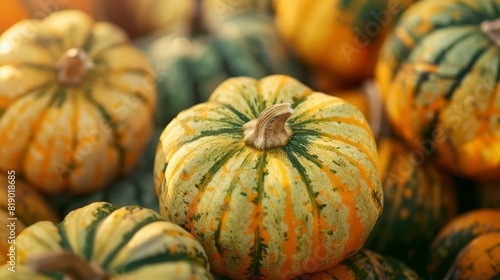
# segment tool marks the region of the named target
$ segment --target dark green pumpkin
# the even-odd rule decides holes
[[[158,105],[156,115],[157,126],[164,127],[181,111],[201,102],[206,101],[215,88],[222,82],[230,77],[245,76],[259,79],[272,74],[286,74],[301,80],[302,72],[298,64],[289,54],[280,40],[274,28],[272,17],[268,14],[258,13],[246,13],[223,22],[211,31],[198,30],[194,35],[184,29],[177,32],[160,35],[137,41],[136,45],[145,52],[157,73],[158,87]]]
[[[399,140],[392,138],[380,138],[378,145],[378,150],[383,190],[384,188],[384,209],[364,247],[378,252],[396,257],[409,264],[412,268],[421,273],[425,271],[425,258],[427,250],[435,235],[445,223],[457,214],[457,204],[453,185],[450,177],[436,168],[431,162],[425,161],[425,156],[419,150],[411,150]]]
[[[373,280],[380,279],[403,280],[410,280],[419,279],[418,274],[402,261],[392,257],[382,255],[376,252],[366,249],[362,249],[355,254],[332,268],[316,273],[302,275],[294,279],[297,280],[336,280],[340,279],[345,280]]]

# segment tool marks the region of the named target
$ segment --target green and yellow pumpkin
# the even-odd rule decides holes
[[[376,147],[372,132],[365,118],[357,108],[341,99],[314,91],[290,76],[274,75],[258,80],[246,77],[228,79],[215,90],[208,101],[181,112],[165,129],[161,137],[155,161],[155,181],[162,215],[187,229],[201,242],[208,254],[211,266],[214,271],[236,279],[288,279],[307,273],[328,269],[359,250],[366,240],[382,209],[383,196],[379,178]]]
[[[111,203],[118,207],[123,207],[129,205],[135,205],[147,208],[159,212],[159,207],[157,195],[154,186],[153,165],[158,141],[163,129],[155,129],[155,133],[153,136],[144,153],[128,175],[121,177],[106,187],[93,193],[76,197],[62,196],[54,196],[50,197],[51,203],[57,207],[63,216],[74,210],[83,207],[96,201],[102,201]]]
[[[246,76],[256,78],[261,78],[273,74],[285,74],[295,77],[300,80],[302,76],[302,69],[286,50],[274,28],[272,19],[268,14],[249,13],[232,18],[218,25],[217,29],[209,30],[200,27],[199,18],[194,17],[193,22],[187,29],[180,28],[173,32],[138,40],[136,45],[146,53],[153,66],[158,77],[158,86],[159,102],[156,118],[157,125],[163,128],[181,111],[202,102],[206,101],[215,88],[225,80],[231,77]]]
[[[451,277],[445,279],[493,279],[495,275],[500,277],[500,238],[498,238],[500,231],[500,209],[481,208],[466,212],[454,218],[443,227],[433,241],[429,251],[428,265],[427,269],[430,275],[435,279],[444,279],[447,275]]]
[[[355,254],[332,268],[316,273],[301,275],[293,280],[359,280],[397,279],[412,280],[419,280],[419,275],[406,264],[399,260],[389,256],[384,256],[376,252],[366,249],[362,249]]]
[[[42,280],[63,279],[64,275],[73,279],[187,279],[212,279],[206,254],[203,248],[191,235],[179,226],[165,220],[157,213],[149,209],[136,206],[129,206],[118,208],[107,202],[95,202],[68,214],[62,222],[58,224],[46,221],[38,222],[25,229],[16,239],[16,261],[15,274],[8,270],[8,264],[0,268],[0,279],[11,279],[13,274],[18,279]]]
[[[156,91],[154,74],[143,54],[131,46],[124,32],[112,24],[94,21],[87,15],[77,10],[67,10],[53,13],[42,21],[26,20],[17,23],[0,37],[0,159],[0,170],[15,170],[17,174],[24,176],[31,185],[46,193],[53,194],[64,192],[79,194],[92,192],[108,184],[118,176],[127,172],[136,162],[148,142],[154,127],[153,119],[156,102]]]
[[[15,237],[27,227],[39,221],[46,220],[54,222],[60,221],[57,213],[44,197],[18,177],[15,171],[9,171],[4,174],[0,174],[0,253],[0,264],[3,264],[10,259],[9,252],[12,244],[15,249]]]
[[[399,140],[394,138],[381,137],[378,141],[378,148],[379,166],[384,194],[384,209],[364,247],[385,255],[389,255],[402,260],[420,273],[425,272],[425,259],[427,255],[429,246],[437,233],[447,222],[457,214],[457,202],[451,177],[434,166],[421,151],[410,149]]]
[[[389,118],[396,132],[415,148],[423,144],[427,146],[426,151],[433,153],[440,164],[460,176],[481,180],[500,179],[500,164],[499,117],[497,86],[499,81],[500,45],[499,27],[500,19],[499,0],[446,0],[442,1],[421,1],[414,4],[404,13],[394,31],[383,47],[377,66],[377,78],[386,106]]]
[[[376,0],[318,0],[314,1],[304,0],[275,0],[276,24],[278,30],[284,39],[300,59],[320,74],[339,78],[345,86],[351,86],[358,83],[367,78],[372,77],[379,50],[392,25],[392,21],[402,12],[404,7],[400,1]]]

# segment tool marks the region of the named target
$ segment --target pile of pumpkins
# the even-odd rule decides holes
[[[156,0],[134,1],[55,1],[43,9],[32,1],[9,1],[11,13],[0,24],[0,235],[0,279],[255,279],[497,279],[500,275],[500,89],[500,0],[317,0]]]

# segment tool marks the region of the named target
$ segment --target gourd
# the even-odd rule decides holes
[[[441,165],[457,175],[483,181],[487,180],[500,179],[500,159],[498,135],[497,85],[500,77],[498,73],[500,37],[498,36],[500,12],[496,9],[500,4],[499,0],[483,0],[473,1],[450,0],[446,1],[420,1],[409,7],[403,15],[382,49],[377,65],[376,78],[381,90],[391,123],[397,133],[416,149],[423,144],[430,147],[436,161]]]
[[[301,60],[322,75],[340,78],[343,87],[353,86],[367,78],[372,78],[379,50],[386,36],[390,30],[392,22],[404,8],[399,1],[376,0],[341,0],[320,0],[316,1],[302,0],[289,1],[285,0],[275,0],[276,24],[278,30],[284,39]]]
[[[183,111],[168,124],[161,136],[155,160],[155,187],[159,196],[161,215],[182,226],[197,238],[205,248],[213,271],[235,279],[289,278],[329,268],[355,253],[364,243],[381,212],[383,196],[379,178],[376,147],[371,130],[362,113],[352,105],[338,98],[314,91],[293,78],[285,75],[272,75],[259,80],[247,77],[231,78],[219,85],[208,101]]]
[[[46,221],[39,222],[25,229],[16,239],[17,246],[15,276],[19,279],[33,279],[37,280],[62,279],[63,275],[78,279],[211,279],[207,257],[203,248],[191,235],[180,227],[163,219],[159,214],[149,209],[136,206],[129,206],[118,208],[107,202],[95,202],[68,214],[62,222],[58,224]],[[0,269],[0,279],[10,279],[13,273],[5,266]]]
[[[474,239],[461,250],[454,263],[445,277],[445,279],[495,279],[500,277],[500,232],[493,232],[480,235]]]
[[[429,252],[428,265],[427,269],[430,275],[435,279],[444,279],[445,276],[454,276],[446,279],[493,279],[496,274],[497,278],[500,270],[500,239],[498,238],[500,231],[500,209],[481,208],[466,212],[454,218],[443,227],[432,242]],[[464,270],[467,266],[468,270]]]
[[[389,256],[385,256],[373,251],[365,249],[360,249],[356,254],[337,265],[332,268],[319,272],[310,274],[302,275],[296,278],[298,280],[335,280],[340,279],[351,280],[364,279],[368,280],[387,279],[395,279],[418,280],[419,278],[418,274],[402,261]]]
[[[43,196],[36,191],[17,176],[13,170],[0,175],[0,241],[0,264],[4,264],[6,261],[10,261],[10,256],[8,256],[11,246],[16,246],[15,241],[15,237],[25,228],[30,225],[39,221],[46,220],[56,222],[59,218],[55,210],[46,200]]]
[[[94,21],[87,15],[77,10],[66,10],[53,13],[42,21],[26,20],[17,23],[0,37],[0,147],[0,170],[14,170],[36,188],[48,194],[64,193],[81,194],[92,192],[108,184],[118,176],[129,171],[143,151],[153,131],[153,119],[156,97],[154,74],[143,54],[131,46],[124,32],[112,24]]]
[[[457,202],[454,185],[450,176],[440,170],[418,150],[411,149],[398,139],[391,137],[381,137],[378,141],[379,168],[381,172],[381,179],[384,195],[384,209],[369,237],[365,244],[365,248],[400,259],[409,265],[420,274],[425,272],[425,261],[429,246],[440,229],[452,218],[457,214]]]
[[[155,129],[155,132],[144,153],[128,175],[120,178],[104,188],[93,193],[76,197],[63,196],[51,199],[52,204],[57,206],[64,216],[72,211],[97,201],[104,201],[109,202],[118,207],[130,205],[135,205],[147,208],[159,212],[159,206],[157,197],[154,186],[153,165],[158,141],[163,129]]]
[[[137,40],[136,45],[145,52],[153,66],[158,77],[158,86],[159,102],[156,118],[156,125],[163,128],[181,111],[202,102],[206,101],[215,88],[225,80],[231,77],[244,76],[258,78],[273,74],[286,74],[301,80],[303,76],[301,66],[288,53],[274,28],[273,21],[270,15],[259,13],[248,13],[236,16],[220,24],[214,29],[207,29],[202,25],[200,11],[193,16],[192,24],[162,34]]]

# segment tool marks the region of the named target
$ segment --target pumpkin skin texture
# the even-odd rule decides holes
[[[61,273],[41,274],[31,266],[35,258],[43,258],[44,254],[63,251],[69,251],[86,261],[100,266],[111,279],[212,279],[206,255],[200,244],[188,233],[180,227],[163,219],[159,214],[149,209],[136,206],[130,206],[118,208],[109,203],[103,202],[95,202],[68,214],[60,224],[53,223],[46,221],[39,222],[25,229],[16,239],[17,247],[16,276],[20,279],[61,279]],[[3,266],[0,272],[0,279],[5,279],[10,272]],[[44,242],[40,242],[41,237]]]
[[[498,0],[449,0],[445,1],[421,1],[409,7],[382,49],[376,73],[376,78],[380,86],[390,119],[395,131],[414,147],[424,142],[432,143],[432,151],[439,163],[459,176],[482,180],[500,179],[500,167],[498,111],[498,100],[497,89],[500,58],[495,37],[494,21],[500,17]]]
[[[451,177],[437,168],[430,161],[422,161],[426,158],[421,156],[420,151],[410,149],[399,140],[394,138],[381,137],[378,141],[379,168],[382,175],[382,184],[384,195],[384,209],[364,247],[385,255],[389,255],[397,258],[408,264],[420,274],[425,273],[425,262],[430,244],[439,230],[452,218],[457,214],[457,203],[454,186]]]
[[[471,241],[465,248],[461,250],[454,264],[447,274],[446,279],[496,279],[496,277],[500,277],[500,232],[493,232],[480,235]]]
[[[0,45],[5,46],[0,53],[0,142],[0,170],[15,170],[17,174],[23,175],[29,183],[45,193],[52,194],[67,192],[73,194],[82,194],[94,191],[108,184],[119,175],[127,172],[136,162],[148,142],[154,127],[153,118],[156,101],[156,91],[153,73],[146,59],[141,52],[131,46],[124,32],[109,23],[93,21],[88,15],[76,10],[67,10],[53,13],[42,21],[28,20],[19,22],[0,37]]]
[[[355,254],[332,268],[316,273],[303,275],[294,279],[299,280],[335,280],[339,279],[346,280],[357,280],[398,279],[402,279],[415,280],[419,279],[419,275],[403,262],[394,258],[380,255],[379,253],[365,249],[362,249]]]
[[[292,1],[284,0],[275,0],[276,24],[278,30],[284,39],[291,47],[302,61],[323,74],[328,72],[332,76],[341,77],[344,84],[356,84],[367,78],[372,77],[379,50],[385,37],[392,25],[392,21],[404,9],[399,1],[373,0],[323,0],[319,1],[299,0]]]
[[[434,279],[444,279],[448,272],[455,269],[453,266],[455,262],[467,262],[472,259],[467,257],[461,256],[462,252],[470,251],[473,248],[480,250],[485,254],[488,253],[484,250],[486,246],[479,246],[475,247],[472,241],[479,237],[487,234],[500,232],[500,209],[495,209],[481,208],[464,213],[454,218],[443,227],[433,241],[429,250],[430,254],[429,256],[427,269]],[[484,239],[485,244],[491,244],[489,237]],[[472,254],[477,254],[477,251],[468,252],[468,256]],[[481,270],[472,270],[473,273],[481,273]],[[482,279],[476,274],[477,279]],[[486,255],[481,258],[486,259]],[[477,266],[482,266],[478,262]],[[493,253],[497,255],[498,251]]]
[[[138,41],[136,45],[146,53],[158,76],[158,85],[159,103],[156,115],[156,125],[163,128],[181,111],[202,102],[206,101],[218,85],[230,77],[246,76],[256,78],[261,78],[273,74],[285,74],[295,77],[300,80],[302,76],[301,68],[287,52],[274,28],[272,19],[269,15],[253,13],[248,13],[219,24],[217,28],[211,31],[204,30],[199,33],[191,34],[183,28],[159,36]]]
[[[46,220],[55,222],[60,220],[55,210],[46,200],[45,198],[30,186],[18,178],[11,172],[0,175],[0,239],[0,264],[4,264],[8,259],[7,254],[11,245],[9,242],[10,230],[9,226],[12,221],[15,225],[16,236],[26,227],[39,221]],[[9,198],[13,199],[15,201],[9,201]],[[10,215],[11,211],[15,215]],[[9,209],[9,206],[15,207]],[[16,220],[7,220],[14,218]]]
[[[376,147],[371,131],[361,112],[341,99],[314,91],[289,76],[273,75],[260,80],[244,77],[228,79],[215,90],[208,101],[181,112],[165,129],[161,137],[155,161],[155,185],[158,191],[162,215],[187,229],[201,242],[207,252],[213,271],[235,279],[289,279],[302,274],[329,268],[356,252],[364,243],[381,211],[383,196],[378,176]],[[261,133],[263,128],[269,129],[263,138]],[[255,130],[259,132],[259,137],[253,138]],[[264,125],[261,120],[270,121]]]
[[[154,186],[153,165],[158,141],[163,129],[155,129],[155,133],[152,138],[145,152],[128,175],[118,179],[108,186],[91,194],[71,198],[69,197],[60,197],[52,204],[57,204],[59,209],[62,211],[62,215],[66,215],[70,212],[79,208],[83,207],[96,201],[104,201],[109,202],[118,207],[123,207],[129,205],[135,205],[147,208],[160,213],[157,195]]]

